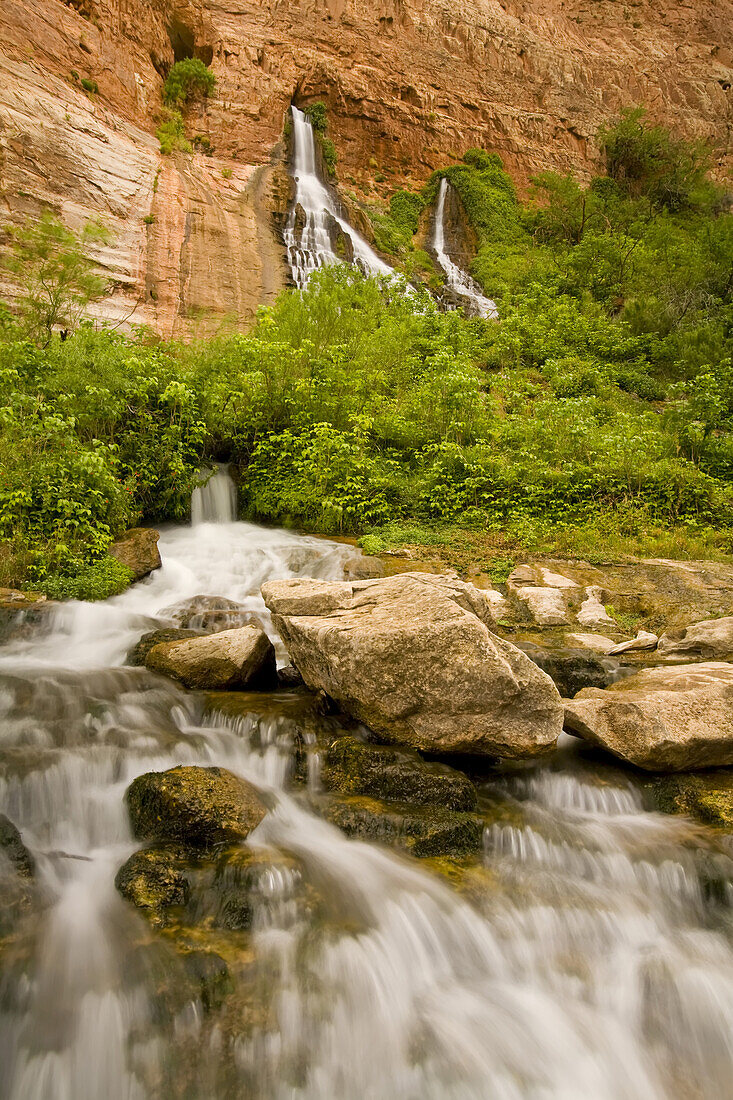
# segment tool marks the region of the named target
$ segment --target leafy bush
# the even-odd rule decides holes
[[[89,78],[81,78],[80,83],[83,89],[90,94],[97,94],[99,90],[97,82]]]
[[[209,68],[199,58],[186,58],[175,63],[171,68],[166,79],[163,90],[163,101],[169,107],[177,109],[184,108],[193,98],[209,96],[215,87],[216,78]]]
[[[168,156],[175,151],[191,152],[192,148],[191,143],[186,139],[184,123],[180,111],[169,112],[169,116],[163,120],[156,130],[156,136],[160,144],[160,153]]]

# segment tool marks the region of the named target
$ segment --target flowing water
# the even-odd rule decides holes
[[[449,186],[447,178],[442,178],[440,185],[434,222],[433,247],[439,264],[445,273],[447,286],[462,298],[466,299],[473,314],[486,318],[498,319],[498,311],[495,302],[484,295],[474,280],[455,263],[450,258],[445,240],[445,204]]]
[[[318,175],[315,139],[312,125],[303,112],[292,106],[292,117],[294,144],[294,175],[296,190],[294,204],[286,224],[284,235],[288,258],[295,284],[302,290],[311,275],[317,268],[344,261],[334,250],[334,235],[340,232],[349,240],[353,251],[353,262],[369,275],[394,275],[393,269],[383,262],[342,215],[334,197]]]
[[[481,786],[482,806],[494,808],[482,862],[469,870],[461,893],[419,863],[342,835],[291,794],[287,720],[268,710],[236,721],[204,716],[200,698],[123,661],[127,649],[172,603],[200,593],[237,599],[265,618],[259,587],[267,578],[300,576],[340,579],[350,547],[239,523],[204,523],[169,530],[161,537],[162,569],[124,594],[101,605],[65,604],[42,633],[14,639],[0,650],[0,809],[18,825],[38,864],[28,913],[5,939],[2,926],[18,883],[0,866],[4,903],[0,910],[0,1095],[15,1100],[123,1100],[250,1097],[259,1100],[633,1100],[713,1100],[733,1096],[733,955],[729,914],[732,861],[725,846],[687,821],[648,813],[632,780],[611,765],[589,763],[568,743],[548,765],[489,773]],[[226,1009],[206,1011],[179,958],[114,891],[114,874],[135,848],[122,797],[131,779],[144,771],[195,762],[227,766],[256,784],[272,808],[247,844],[271,862],[254,899],[254,928],[233,967],[238,985]],[[324,900],[320,908],[303,903],[304,886]]]

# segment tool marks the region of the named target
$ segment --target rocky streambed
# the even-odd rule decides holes
[[[662,631],[609,659],[606,651],[630,641],[596,620],[585,642],[568,639],[589,596],[556,570],[515,579],[499,593],[419,571],[382,579],[348,547],[235,522],[166,531],[160,540],[162,566],[122,596],[102,605],[6,606],[0,662],[0,1015],[0,1093],[12,1097],[387,1097],[723,1097],[731,1095],[733,992],[731,680],[725,616]],[[542,626],[522,611],[530,588],[552,588],[568,622]]]

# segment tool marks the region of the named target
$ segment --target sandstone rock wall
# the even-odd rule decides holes
[[[272,235],[268,209],[280,201],[271,169],[289,102],[325,98],[339,154],[339,176],[346,185],[383,193],[408,180],[419,181],[473,144],[497,150],[521,187],[536,170],[549,167],[590,173],[595,161],[593,138],[599,126],[623,106],[644,101],[657,117],[716,144],[721,173],[731,162],[733,0],[668,3],[664,0],[463,0],[263,0],[69,0],[5,0],[0,8],[0,207],[3,216],[17,217],[47,202],[72,220],[102,214],[117,234],[114,249],[101,259],[119,283],[118,293],[104,308],[108,316],[152,324],[164,333],[184,334],[250,320],[256,304],[274,294],[285,281],[282,254]],[[164,73],[175,58],[194,54],[211,64],[218,80],[215,95],[188,118],[189,132],[208,136],[215,156],[160,158],[154,134]],[[69,74],[96,80],[100,94],[87,96]],[[224,166],[232,169],[231,181],[221,177]]]

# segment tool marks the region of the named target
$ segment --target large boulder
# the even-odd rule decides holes
[[[153,646],[145,655],[145,664],[148,669],[171,677],[189,689],[222,690],[232,689],[271,690],[277,685],[276,661],[274,647],[262,629],[254,625],[203,636],[165,642]]]
[[[190,629],[167,628],[150,631],[141,636],[137,643],[127,652],[126,663],[132,666],[141,667],[145,665],[148,653],[157,645],[186,640],[192,638],[201,636],[201,631]]]
[[[532,756],[551,750],[562,728],[562,705],[552,680],[516,647],[493,634],[490,602],[478,588],[454,579],[431,574],[407,573],[387,578],[353,583],[292,580],[267,582],[261,591],[292,659],[309,687],[326,693],[385,740],[432,752],[477,753],[516,758]]]
[[[163,772],[149,772],[138,777],[129,785],[125,796],[135,837],[142,839],[206,847],[243,841],[265,816],[266,809],[255,789],[248,783],[226,770],[218,767],[179,766]]]
[[[617,756],[643,769],[655,771],[684,771],[733,764],[733,664],[712,663],[646,669],[603,690],[587,688],[565,704],[565,729],[608,750]]]
[[[135,528],[125,532],[109,546],[107,553],[132,571],[134,581],[140,580],[156,569],[160,568],[161,560],[158,546],[159,532],[155,530],[146,528]]]
[[[733,657],[733,615],[699,622],[682,629],[663,634],[658,643],[658,653],[666,657],[673,658],[712,660],[729,659]]]

